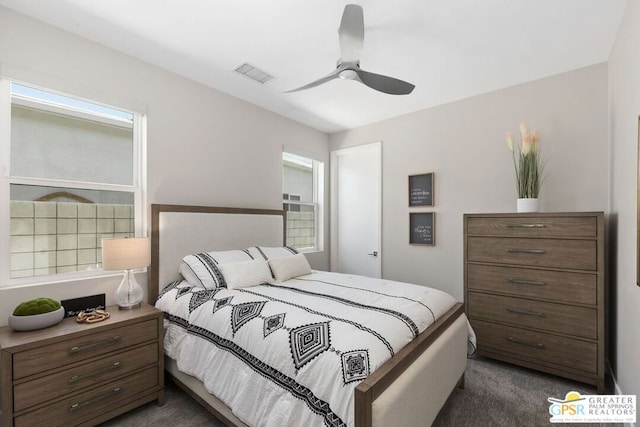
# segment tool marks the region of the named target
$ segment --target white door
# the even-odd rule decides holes
[[[381,141],[356,147],[333,151],[331,157],[331,270],[343,273],[348,273],[381,278]]]

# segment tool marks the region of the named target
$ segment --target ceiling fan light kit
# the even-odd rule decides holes
[[[345,69],[338,74],[339,78],[347,80],[356,80],[358,79],[358,75],[354,70],[350,69]]]
[[[363,10],[361,6],[348,3],[345,7],[338,31],[341,55],[335,71],[326,76],[296,89],[284,93],[289,93],[309,89],[338,78],[357,81],[375,90],[392,95],[405,95],[411,93],[415,87],[413,84],[391,77],[365,71],[360,68],[359,60],[362,52],[364,37],[364,25]]]

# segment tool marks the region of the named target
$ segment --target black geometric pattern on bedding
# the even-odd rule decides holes
[[[239,304],[233,307],[231,318],[231,322],[232,330],[234,335],[238,330],[248,322],[254,318],[259,316],[263,308],[267,301],[260,301],[258,302],[251,302]]]
[[[222,287],[227,287],[224,277],[221,272],[217,266],[217,262],[212,256],[207,253],[199,253],[194,255],[205,267],[210,275],[217,288]]]
[[[413,320],[403,313],[390,309],[372,306],[332,295],[314,292],[296,288],[265,283],[263,286],[289,290],[290,291],[308,295],[312,295],[321,298],[323,298],[342,303],[353,307],[376,311],[390,315],[397,318],[406,324],[411,331],[415,339],[419,334],[419,329]]]
[[[169,321],[169,322],[181,327],[186,330],[191,326],[187,320],[177,316],[172,315],[168,312],[164,312],[164,319]]]
[[[342,364],[343,380],[345,385],[351,382],[363,380],[369,376],[370,370],[368,351],[366,350],[355,350],[353,351],[345,352],[341,354]]]
[[[233,296],[228,296],[230,297],[226,297],[216,300],[214,300],[214,304],[212,313],[216,312],[220,309],[224,307],[229,305],[231,300],[233,299]]]
[[[335,283],[322,280],[310,279],[306,279],[299,277],[295,279],[297,280],[307,282],[315,282],[343,288],[352,290],[356,290],[379,295],[391,298],[407,300],[418,304],[423,306],[430,312],[434,322],[437,320],[433,311],[429,306],[418,300],[401,295],[394,295],[368,289],[354,286],[350,286],[342,284]]]
[[[177,287],[182,281],[183,280],[178,280],[170,283],[161,290],[158,296],[157,300],[158,300],[163,297],[166,293]]]
[[[273,315],[265,318],[264,320],[263,333],[265,338],[273,332],[280,329],[284,326],[284,320],[287,313],[281,313],[279,314]]]
[[[385,345],[389,352],[390,356],[394,356],[395,353],[390,343],[378,332],[366,326],[351,320],[334,316],[330,314],[315,310],[305,306],[288,301],[273,297],[267,294],[249,290],[247,288],[238,290],[244,293],[247,293],[268,299],[271,301],[278,302],[298,308],[312,314],[318,315],[340,322],[347,323],[357,328],[374,336]],[[279,289],[289,289],[291,288],[282,287]]]
[[[313,359],[327,350],[331,345],[330,331],[329,322],[321,322],[319,323],[305,325],[295,328],[290,333],[290,348],[294,364],[297,370],[301,368]]]
[[[340,419],[340,417],[331,410],[329,403],[322,400],[315,395],[310,389],[298,383],[293,379],[252,355],[232,341],[221,337],[203,328],[189,324],[187,320],[169,314],[168,318],[170,322],[186,329],[189,333],[202,338],[215,345],[221,349],[232,353],[258,374],[268,379],[288,392],[296,398],[302,400],[311,411],[323,417],[325,425],[329,427],[346,427],[346,423]]]
[[[178,288],[176,294],[175,300],[187,294],[192,292],[192,288],[190,287],[185,287],[181,288]]]
[[[204,290],[195,292],[194,291],[189,304],[189,313],[193,312],[197,308],[203,304],[211,300],[215,295],[217,293],[222,289],[217,288],[212,290]]]

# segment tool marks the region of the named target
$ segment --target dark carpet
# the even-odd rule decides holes
[[[596,389],[583,384],[484,358],[469,359],[465,377],[465,390],[456,389],[433,426],[439,427],[460,426],[513,426],[526,427],[549,426],[549,397],[563,399],[567,392],[576,391],[582,394],[596,394]],[[172,383],[168,381],[166,385],[166,403],[162,408],[153,402],[103,424],[102,427],[158,427],[162,426],[181,427],[199,427],[203,426],[222,427],[222,423]],[[581,427],[586,427],[590,424],[580,424]]]

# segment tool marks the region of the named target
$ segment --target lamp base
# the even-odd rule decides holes
[[[129,306],[120,306],[119,304],[119,310],[127,310],[136,309],[140,307],[141,305],[141,303],[139,303]]]
[[[116,302],[120,309],[134,309],[140,307],[143,297],[143,291],[141,287],[137,282],[133,273],[131,270],[125,270],[123,279],[116,291],[115,298]]]

